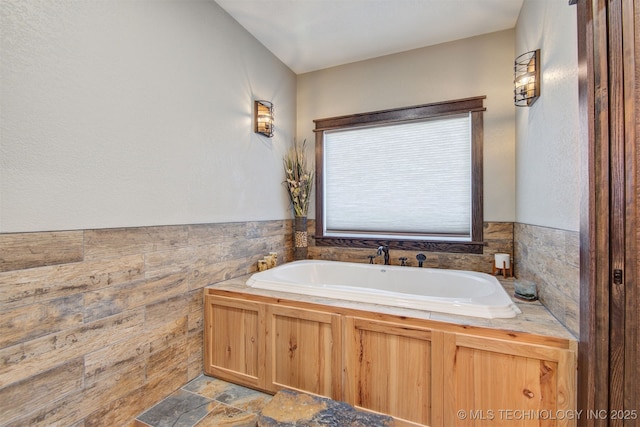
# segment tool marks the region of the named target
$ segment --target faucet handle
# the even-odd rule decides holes
[[[374,264],[374,258],[376,258],[376,255],[368,255],[369,260],[369,264]]]
[[[418,262],[418,266],[421,267],[423,266],[423,262],[426,260],[426,256],[422,253],[420,253],[416,255],[416,258]]]
[[[406,262],[408,258],[406,257],[400,257],[399,259],[401,263],[401,266],[405,266],[407,265]]]

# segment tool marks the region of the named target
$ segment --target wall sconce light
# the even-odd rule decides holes
[[[269,137],[273,137],[273,105],[271,102],[260,100],[255,100],[254,105],[254,114],[255,132]]]
[[[540,95],[540,49],[522,54],[515,59],[514,70],[514,102],[516,106],[525,107],[532,105]]]

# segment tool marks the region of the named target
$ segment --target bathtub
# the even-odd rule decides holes
[[[316,260],[303,260],[283,264],[271,269],[254,274],[245,282],[250,287],[262,289],[376,304],[486,318],[512,318],[521,312],[495,277],[488,274],[468,271],[410,267],[391,266]]]

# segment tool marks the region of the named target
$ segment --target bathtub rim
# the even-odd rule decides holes
[[[318,297],[361,303],[365,303],[423,311],[490,319],[511,319],[522,313],[520,309],[507,293],[501,283],[493,276],[486,273],[464,270],[440,269],[429,268],[440,272],[465,273],[490,281],[494,290],[493,295],[500,299],[500,304],[480,304],[458,299],[437,297],[424,297],[417,295],[371,289],[364,293],[361,288],[339,285],[311,285],[295,283],[285,283],[259,279],[269,276],[269,272],[273,273],[273,269],[254,273],[244,283],[250,288]],[[336,263],[355,266],[361,268],[369,268],[370,264],[325,260],[300,260],[281,264],[274,268],[289,267],[301,264]],[[402,269],[418,267],[385,266],[376,264],[376,268]],[[327,294],[327,289],[339,289],[342,293],[338,296]],[[394,303],[390,304],[391,297]]]

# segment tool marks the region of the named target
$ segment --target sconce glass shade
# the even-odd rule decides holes
[[[271,102],[259,100],[254,101],[254,114],[255,132],[269,137],[273,137],[273,105]]]
[[[525,107],[532,105],[540,95],[540,49],[522,54],[515,59],[514,70],[514,102],[516,106]]]

